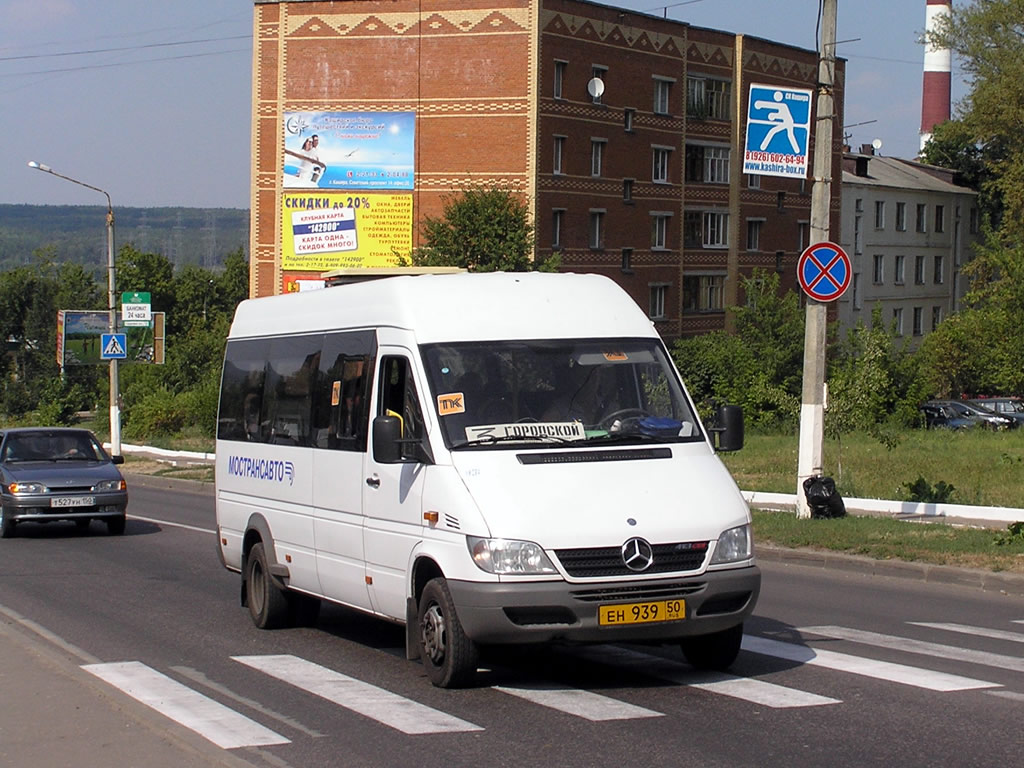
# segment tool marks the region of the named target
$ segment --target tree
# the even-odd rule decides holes
[[[153,311],[163,311],[167,313],[168,325],[174,327],[178,319],[174,314],[174,286],[173,265],[169,259],[161,254],[140,252],[129,244],[120,249],[116,262],[116,284],[115,301],[120,305],[121,292],[147,292],[151,294],[151,304]]]
[[[533,229],[529,219],[529,211],[522,198],[507,189],[466,189],[458,195],[444,197],[443,217],[426,217],[423,224],[424,245],[411,254],[412,264],[419,266],[455,266],[478,272],[503,271],[528,271],[538,267],[531,258],[533,251]],[[554,265],[548,263],[547,268],[552,269]]]

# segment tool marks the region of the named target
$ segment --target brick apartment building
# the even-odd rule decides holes
[[[701,333],[725,326],[725,307],[741,301],[739,278],[758,268],[780,271],[784,288],[797,290],[796,261],[808,243],[811,180],[742,174],[747,94],[751,83],[813,89],[817,80],[817,52],[580,0],[254,0],[252,296],[294,290],[297,282],[338,266],[383,266],[417,243],[422,217],[441,215],[444,198],[472,186],[500,186],[523,195],[534,217],[537,258],[559,251],[564,271],[602,272],[619,282],[650,315],[665,338]],[[342,254],[308,257],[318,246],[301,239],[318,214],[309,210],[354,204],[365,206],[352,226],[370,234]],[[407,121],[411,142],[390,153],[406,160],[402,171],[386,165],[347,167],[341,158],[371,156],[390,119]],[[839,240],[844,62],[838,61],[836,74],[830,231]],[[319,130],[332,145],[333,157],[318,174],[301,179],[312,157],[295,142]],[[380,123],[372,141],[357,142],[359,123]],[[393,139],[405,129],[392,126]]]

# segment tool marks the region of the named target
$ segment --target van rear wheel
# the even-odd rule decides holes
[[[254,624],[261,629],[275,629],[287,625],[289,617],[289,604],[287,594],[276,585],[270,573],[263,544],[261,542],[254,545],[249,553],[246,565],[246,602]]]
[[[729,668],[735,660],[740,650],[743,636],[743,624],[741,623],[728,629],[713,633],[684,638],[681,642],[681,648],[684,656],[691,665],[699,669],[723,671]]]
[[[475,677],[480,653],[475,643],[467,637],[459,620],[445,578],[437,577],[427,583],[420,597],[418,614],[420,655],[428,677],[435,686],[443,688],[463,687],[471,683]]]

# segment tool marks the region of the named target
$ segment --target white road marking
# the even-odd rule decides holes
[[[165,520],[134,515],[127,515],[128,519],[138,520],[155,524],[184,529],[203,533],[216,534],[216,530],[199,527]]]
[[[1024,634],[1016,632],[987,628],[951,623],[913,622],[907,624],[978,636],[1024,643]]]
[[[987,694],[1015,701],[1024,702],[1024,694],[1010,691],[986,691]]]
[[[493,686],[495,690],[521,698],[536,704],[596,722],[603,721],[659,717],[664,714],[585,690],[560,688],[553,686]]]
[[[631,668],[646,676],[665,680],[679,685],[692,687],[773,708],[789,708],[826,705],[840,703],[839,700],[758,680],[721,673],[700,672],[687,664],[676,662],[657,656],[614,646],[602,646],[577,650],[577,654],[596,662]]]
[[[227,749],[250,746],[262,746],[288,744],[289,740],[243,715],[195,691],[140,662],[132,662],[89,664],[82,668],[119,689],[128,695],[202,736],[220,747]]]
[[[292,655],[232,656],[234,660],[259,671],[407,734],[479,731],[483,728],[386,690]]]
[[[1024,658],[916,640],[878,633],[835,626],[802,627],[799,631],[874,646],[935,657],[972,663],[1020,672],[1024,672]]]
[[[943,692],[1001,687],[997,684],[888,662],[873,660],[836,652],[816,649],[806,646],[746,635],[743,640],[742,648],[752,652],[784,659],[790,661],[842,671],[869,677]]]

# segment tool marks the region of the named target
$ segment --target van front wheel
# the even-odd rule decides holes
[[[427,582],[420,598],[418,614],[420,655],[429,678],[435,686],[443,688],[457,688],[470,684],[475,677],[478,660],[478,650],[474,642],[466,636],[458,617],[445,579],[440,577]]]
[[[270,573],[263,544],[258,542],[251,549],[246,564],[246,601],[251,616],[256,626],[262,629],[275,629],[286,625],[289,617],[289,606],[287,595],[275,583]]]
[[[689,663],[698,669],[724,671],[733,664],[740,650],[743,634],[743,624],[741,623],[728,629],[708,634],[684,638],[681,642],[682,653]]]

